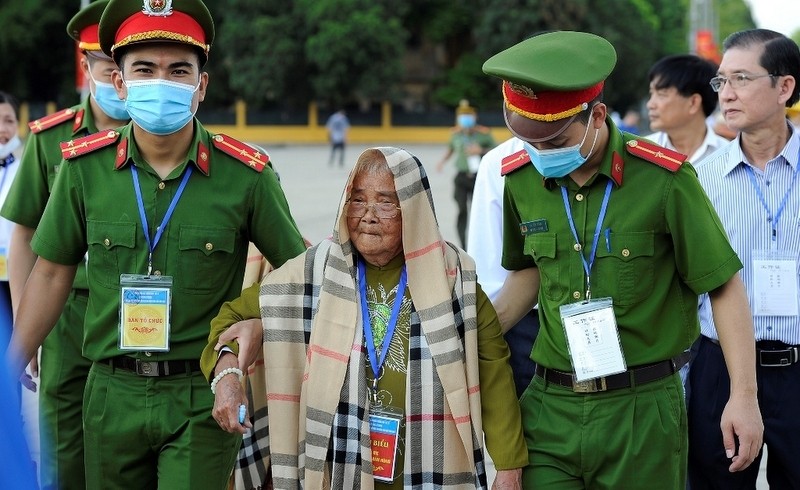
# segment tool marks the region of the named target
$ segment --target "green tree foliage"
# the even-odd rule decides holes
[[[751,29],[756,27],[749,7],[744,0],[715,0],[716,10],[719,16],[719,24],[718,33],[720,41],[720,50],[723,41],[729,35],[740,30]]]

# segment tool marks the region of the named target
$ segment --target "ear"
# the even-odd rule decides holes
[[[598,129],[604,126],[607,115],[607,106],[602,102],[595,105],[592,109],[591,120],[590,122],[594,129]]]
[[[703,110],[702,103],[702,96],[697,93],[693,93],[688,99],[689,104],[688,111],[690,115],[694,115],[698,112]]]
[[[791,96],[794,92],[796,84],[795,78],[791,75],[785,75],[779,77],[778,86],[779,90],[779,101],[781,105],[785,105],[786,102]]]
[[[127,96],[127,88],[124,83],[124,79],[121,70],[117,69],[112,71],[111,78],[111,82],[115,89],[119,99],[122,100],[126,100]]]
[[[86,82],[87,86],[91,83],[90,73],[90,68],[88,60],[86,55],[82,54],[80,58],[79,64],[83,77]]]
[[[209,74],[206,72],[201,72],[199,85],[198,90],[199,102],[203,101],[205,97],[207,88],[209,81]]]

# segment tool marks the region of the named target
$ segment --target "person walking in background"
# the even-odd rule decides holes
[[[251,240],[271,263],[278,266],[306,249],[289,210],[284,194],[264,155],[247,145],[224,135],[209,133],[194,116],[206,95],[209,79],[204,67],[215,35],[212,17],[201,0],[183,0],[175,3],[134,0],[110,0],[98,23],[100,48],[120,66],[111,72],[111,82],[132,119],[129,125],[61,143],[63,163],[31,244],[38,258],[29,277],[18,309],[10,354],[13,368],[20,371],[56,322],[70,293],[78,264],[85,262],[90,278],[82,350],[92,363],[83,398],[84,450],[87,488],[225,488],[242,437],[222,432],[211,416],[213,397],[199,368],[199,358],[208,338],[210,321],[223,303],[240,295],[248,244]]]
[[[5,218],[16,223],[13,230],[9,272],[12,296],[16,311],[24,287],[36,260],[36,255],[31,248],[31,241],[50,197],[62,160],[59,143],[100,131],[108,131],[125,124],[129,117],[110,82],[116,64],[99,49],[98,23],[108,0],[98,0],[76,13],[66,26],[67,34],[78,43],[80,54],[79,66],[89,87],[89,95],[81,103],[32,122],[17,177],[0,213]],[[82,415],[83,394],[91,362],[82,356],[83,331],[89,291],[85,265],[82,261],[78,266],[73,285],[55,328],[42,345],[40,367],[35,355],[30,361],[31,376],[39,378],[40,387],[38,394],[40,409],[41,484],[44,489],[85,489]]]
[[[483,156],[476,177],[469,217],[467,252],[475,260],[478,281],[490,300],[494,301],[509,272],[501,266],[503,235],[503,223],[502,219],[503,207],[504,178],[501,174],[501,165],[502,159],[523,149],[523,142],[516,137],[512,137],[491,150]],[[530,358],[533,345],[539,329],[538,310],[534,308],[527,314],[512,328],[505,332],[504,337],[509,346],[511,355],[509,361],[513,372],[517,396],[521,396],[535,374],[535,364]]]
[[[758,383],[758,402],[764,417],[764,443],[769,448],[765,475],[771,489],[800,488],[800,438],[800,285],[797,280],[800,263],[800,181],[800,133],[787,120],[785,110],[800,100],[800,50],[792,40],[779,33],[761,28],[733,33],[723,42],[723,57],[715,77],[710,82],[719,97],[719,103],[727,125],[738,132],[736,139],[696,166],[699,178],[717,212],[734,248],[744,265],[742,273],[755,327],[756,357],[753,361]],[[719,318],[705,300],[700,309],[701,341],[690,375],[692,397],[689,406],[689,474],[691,490],[720,489],[730,490],[755,488],[762,454],[744,472],[730,472],[730,456],[718,443],[725,399],[733,393],[734,381],[729,379],[726,367],[730,362]]]
[[[345,151],[350,124],[344,109],[340,109],[331,115],[326,122],[326,129],[328,134],[328,138],[331,145],[331,152],[329,158],[329,166],[333,166],[335,158],[338,152],[338,164],[341,169],[344,165]]]
[[[19,121],[19,105],[15,98],[6,92],[0,91],[0,206],[6,199],[19,167],[19,159],[22,148],[22,143],[18,135]],[[0,218],[0,325],[9,329],[5,336],[6,339],[10,338],[13,315],[8,269],[9,255],[9,249],[13,223],[5,218]],[[6,345],[2,343],[1,347],[5,349]]]
[[[685,156],[616,129],[602,100],[604,83],[616,64],[616,49],[605,39],[590,33],[559,31],[536,35],[489,58],[482,70],[503,80],[504,113],[509,131],[523,141],[523,150],[504,158],[505,191],[502,265],[511,271],[494,303],[503,328],[507,330],[539,302],[541,326],[532,354],[537,373],[520,400],[529,458],[523,477],[524,488],[548,489],[579,488],[677,489],[686,487],[687,419],[679,370],[686,358],[685,351],[698,334],[697,296],[708,291],[718,320],[731,379],[731,392],[715,443],[730,452],[732,472],[749,467],[760,449],[763,428],[756,398],[753,333],[744,287],[737,273],[741,265]]]
[[[445,154],[436,166],[437,172],[441,172],[450,158],[455,154],[456,175],[454,183],[454,195],[458,208],[457,223],[456,223],[459,239],[462,247],[466,249],[467,239],[466,235],[468,219],[468,214],[475,182],[475,178],[482,156],[496,145],[488,127],[477,125],[477,111],[465,100],[461,100],[456,111],[456,118],[457,124],[453,131]]]

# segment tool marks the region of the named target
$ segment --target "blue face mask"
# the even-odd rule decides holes
[[[99,82],[89,73],[90,77],[94,83],[95,87],[95,91],[91,94],[95,101],[103,112],[109,117],[115,120],[125,121],[131,119],[125,108],[125,101],[119,99],[113,85],[109,83]]]
[[[576,170],[584,164],[591,154],[596,143],[599,132],[599,128],[596,132],[592,146],[586,157],[581,155],[580,150],[588,134],[589,126],[587,124],[587,129],[581,142],[571,147],[539,150],[527,142],[523,142],[524,148],[529,155],[534,166],[545,178],[558,178],[563,177]]]
[[[467,129],[474,127],[476,123],[476,118],[474,115],[466,114],[462,114],[457,117],[457,124],[461,127]]]
[[[195,86],[160,79],[125,81],[127,88],[127,98],[125,102],[125,107],[128,113],[135,123],[149,133],[157,135],[167,135],[175,133],[187,125],[193,119],[192,103],[195,91],[199,88],[199,83]]]

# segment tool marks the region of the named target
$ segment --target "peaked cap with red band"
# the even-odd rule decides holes
[[[614,68],[617,58],[615,49],[606,39],[593,34],[570,31],[556,31],[535,36],[519,43],[493,56],[484,63],[482,71],[503,80],[502,88],[506,121],[512,132],[530,141],[544,141],[553,138],[565,130],[579,113],[589,108],[588,104],[601,93],[606,79]]]
[[[102,51],[113,58],[119,49],[140,43],[153,42],[168,42],[184,44],[196,47],[202,52],[201,65],[205,64],[215,33],[213,20],[207,6],[200,0],[110,0],[100,20],[99,27],[99,40]]]
[[[90,4],[76,13],[68,23],[66,29],[69,36],[79,43],[78,48],[84,51],[94,51],[97,55],[101,51],[98,32],[100,17],[110,0],[98,0]]]

